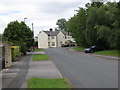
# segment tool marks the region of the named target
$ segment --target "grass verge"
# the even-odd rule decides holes
[[[117,56],[118,58],[118,50],[104,50],[106,51],[101,51],[95,52],[95,54],[104,55]]]
[[[32,58],[33,61],[37,61],[44,60],[49,60],[50,58],[45,54],[34,54]]]
[[[36,49],[33,51],[46,51],[43,49]]]
[[[70,86],[66,80],[64,79],[48,79],[34,78],[30,78],[28,81],[28,88],[70,88]]]
[[[82,51],[86,48],[83,47],[74,47],[75,50]]]

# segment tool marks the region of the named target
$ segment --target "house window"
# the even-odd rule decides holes
[[[65,34],[65,40],[67,38]]]
[[[54,39],[54,36],[51,36],[52,39]]]
[[[60,44],[62,45],[63,43],[61,40]]]
[[[50,42],[48,42],[48,46],[50,46]]]
[[[52,46],[55,46],[55,42],[52,42]]]
[[[48,35],[48,40],[50,40],[50,37]]]

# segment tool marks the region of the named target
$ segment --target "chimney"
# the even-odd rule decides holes
[[[54,29],[50,28],[49,30],[52,31]]]

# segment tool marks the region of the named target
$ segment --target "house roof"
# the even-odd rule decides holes
[[[48,36],[57,36],[60,31],[44,31]],[[61,31],[64,35],[68,35],[68,32],[64,31]]]
[[[69,35],[69,33],[65,31],[60,31],[65,35]]]
[[[56,35],[60,32],[58,31],[43,31],[49,36],[58,36]]]

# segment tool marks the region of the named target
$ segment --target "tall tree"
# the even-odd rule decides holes
[[[24,54],[26,51],[26,50],[32,46],[33,46],[34,40],[33,35],[33,31],[31,31],[31,30],[24,22],[20,22],[20,23],[17,21],[12,21],[14,22],[10,22],[5,29],[3,35],[4,40],[12,42],[13,44],[21,46],[21,50]]]
[[[80,9],[78,10],[76,15],[70,19],[69,20],[66,24],[67,24],[67,28],[69,32],[70,31],[73,36],[74,37],[76,41],[79,46],[87,46],[86,42],[87,44],[85,37],[86,23],[86,10],[82,8],[78,8]]]
[[[67,22],[67,28],[72,34],[76,41],[77,41],[78,45],[87,46],[98,45],[103,47],[107,49],[118,49],[116,48],[120,47],[120,39],[119,41],[120,35],[120,2],[116,3],[117,2],[109,2],[105,3],[102,1],[100,2],[94,2],[86,4],[86,8],[83,8],[79,9],[77,14],[70,18]]]
[[[2,34],[0,34],[0,41],[2,41]]]
[[[56,25],[58,25],[59,30],[63,30],[66,31],[66,19],[64,18],[60,18],[62,19],[57,20]]]

